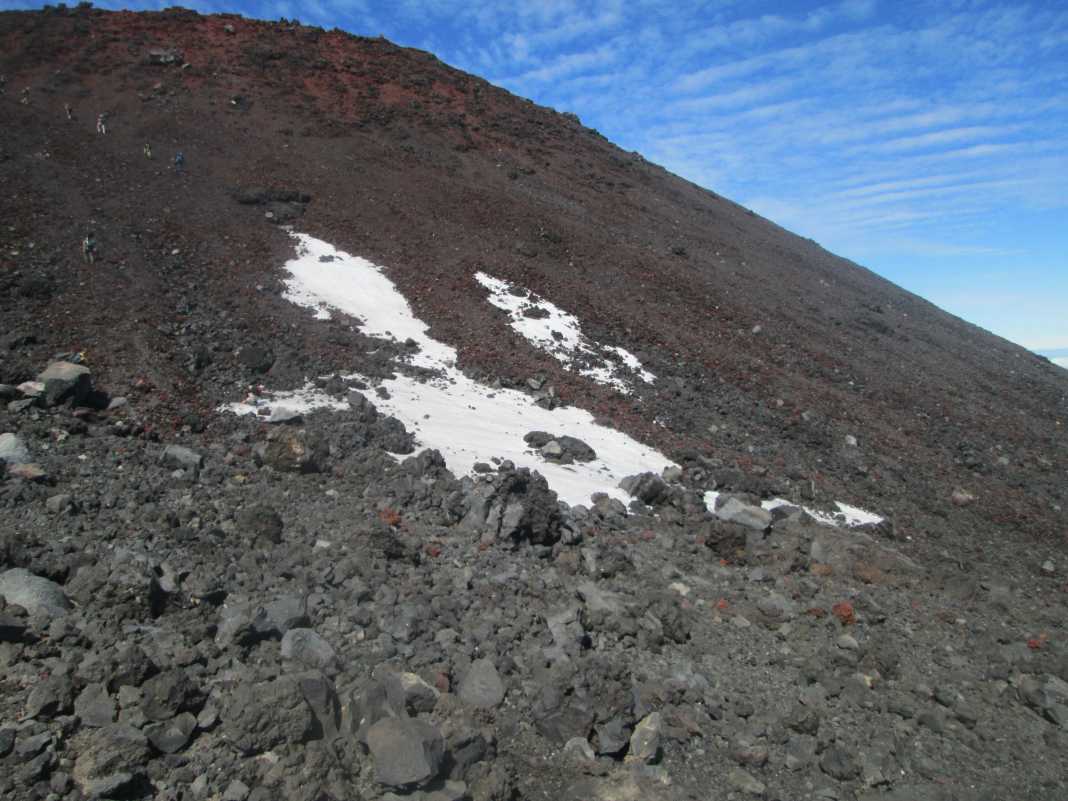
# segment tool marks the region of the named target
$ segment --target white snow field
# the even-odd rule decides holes
[[[637,357],[621,347],[601,345],[582,334],[580,321],[576,317],[533,293],[479,271],[474,277],[490,292],[489,302],[508,313],[511,319],[511,327],[535,346],[549,353],[568,369],[627,394],[631,391],[626,377],[606,354],[611,353],[645,383],[654,383],[655,375],[644,369]],[[575,360],[596,361],[596,366],[576,366]],[[535,308],[540,316],[532,317],[524,312]]]
[[[644,472],[659,472],[674,463],[662,454],[613,429],[594,424],[591,413],[573,406],[549,411],[534,404],[531,397],[515,390],[495,389],[467,378],[456,367],[456,349],[429,337],[426,325],[415,317],[407,301],[378,265],[336,249],[327,242],[296,232],[297,256],[287,262],[286,298],[313,311],[317,319],[329,319],[334,310],[360,319],[363,333],[403,341],[411,337],[420,348],[412,357],[412,365],[439,371],[442,377],[423,382],[401,374],[380,383],[389,393],[388,399],[365,393],[380,412],[400,419],[417,440],[417,448],[437,448],[455,475],[471,473],[473,464],[499,458],[541,472],[560,499],[571,505],[590,503],[590,495],[601,491],[628,504],[630,496],[617,486],[623,477]],[[309,412],[316,409],[343,410],[349,405],[320,391],[310,382],[301,389],[249,397],[223,408],[239,414],[256,414],[266,405],[274,416],[284,416],[284,411]],[[597,458],[591,462],[562,465],[546,461],[525,443],[523,437],[533,430],[578,437],[596,450]],[[587,346],[577,320],[543,301],[537,301],[556,316],[530,322],[544,324],[549,318],[580,349]],[[878,516],[838,503],[849,526],[882,520]],[[642,367],[628,352],[618,349],[621,356],[638,372]],[[821,522],[837,524],[835,516],[809,511]],[[706,505],[713,510],[717,493],[706,493]],[[765,509],[788,503],[778,498],[764,503]],[[531,328],[531,338],[547,329]],[[355,373],[347,377],[367,380]],[[654,377],[642,372],[643,381]]]
[[[364,333],[403,341],[410,337],[420,346],[412,361],[414,365],[441,371],[444,377],[424,383],[404,375],[380,383],[391,396],[386,400],[370,392],[366,396],[382,413],[397,417],[415,435],[419,447],[439,449],[451,470],[459,476],[470,472],[474,464],[498,457],[541,472],[558,496],[570,505],[589,504],[592,493],[603,492],[626,503],[631,499],[618,485],[622,477],[648,471],[660,473],[672,460],[618,431],[594,424],[592,414],[575,407],[547,410],[537,406],[523,392],[492,388],[469,379],[456,369],[456,352],[452,347],[428,337],[425,324],[416,318],[404,297],[376,264],[340,251],[326,242],[301,234],[293,234],[298,242],[297,257],[287,262],[286,299],[313,310],[318,319],[328,319],[333,309],[360,319]],[[310,383],[302,389],[254,398],[225,407],[237,413],[255,413],[266,404],[276,413],[282,409],[305,412],[318,408],[343,409],[348,405],[319,391]],[[578,437],[595,449],[598,458],[592,462],[561,465],[546,461],[525,443],[523,437],[533,430]]]

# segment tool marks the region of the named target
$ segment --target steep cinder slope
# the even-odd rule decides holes
[[[726,477],[747,476],[770,490],[844,499],[875,508],[893,518],[900,536],[922,538],[943,528],[953,490],[961,488],[977,500],[952,514],[953,526],[989,538],[1062,537],[1068,376],[1048,362],[968,324],[730,202],[619,149],[571,117],[542,108],[443,64],[432,55],[341,32],[176,11],[142,15],[82,11],[3,14],[0,32],[6,76],[3,218],[6,329],[35,324],[39,351],[89,348],[105,376],[123,382],[143,373],[202,412],[233,395],[228,375],[215,380],[178,369],[198,345],[196,331],[181,330],[193,303],[216,338],[218,315],[289,351],[267,378],[290,382],[312,353],[329,370],[343,367],[343,341],[312,329],[264,292],[291,245],[264,217],[264,206],[235,203],[234,188],[264,187],[304,192],[312,197],[296,226],[386,266],[436,337],[457,346],[466,367],[517,385],[534,373],[546,375],[559,393],[683,459],[702,458]],[[471,276],[480,269],[531,289],[577,315],[597,339],[638,352],[661,380],[631,399],[576,377],[514,335]],[[15,275],[49,274],[59,294],[39,302],[15,292]],[[97,230],[104,262],[90,271],[78,264],[77,241],[87,226]],[[165,162],[178,148],[187,155],[187,175],[176,177]],[[96,136],[92,122],[101,111],[109,114],[109,134]],[[218,340],[216,365],[238,366]],[[157,160],[149,162],[140,152],[144,140],[154,144]],[[23,86],[31,88],[28,106],[16,102]],[[75,120],[66,121],[63,103],[74,106]]]

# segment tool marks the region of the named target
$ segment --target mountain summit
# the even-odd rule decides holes
[[[338,31],[190,12],[110,13],[83,7],[0,13],[3,137],[0,141],[0,660],[0,795],[13,798],[434,799],[632,798],[1055,799],[1067,794],[1068,657],[1064,635],[1068,371],[969,324],[736,204],[616,147],[573,115],[538,106],[420,52]]]

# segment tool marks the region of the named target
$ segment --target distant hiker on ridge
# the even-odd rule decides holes
[[[175,156],[174,161],[174,165],[176,173],[181,174],[183,170],[185,162],[185,158],[183,152],[179,151]]]
[[[103,135],[107,133],[106,121],[107,117],[106,111],[98,115],[96,127],[97,132]]]
[[[152,151],[150,143],[145,142],[143,149],[144,154],[147,158],[151,160],[153,158]]]
[[[72,120],[72,109],[69,103],[65,103],[64,106],[65,113],[68,120]]]
[[[82,244],[83,257],[87,264],[93,264],[95,260],[97,244],[95,238],[94,232],[89,231]]]

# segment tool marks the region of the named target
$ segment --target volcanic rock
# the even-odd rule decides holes
[[[91,371],[83,365],[62,361],[52,362],[35,380],[44,385],[43,398],[46,404],[51,406],[67,401],[77,404],[83,402],[92,390],[93,385]]]
[[[379,721],[370,727],[367,736],[368,747],[374,760],[375,777],[377,782],[390,786],[406,786],[423,784],[439,774],[444,753],[444,745],[441,733],[430,724],[420,719],[390,717]]]
[[[51,617],[66,615],[71,606],[70,602],[62,588],[53,581],[33,574],[23,568],[13,568],[0,574],[0,594],[8,604],[16,604],[32,611],[40,611]]]

